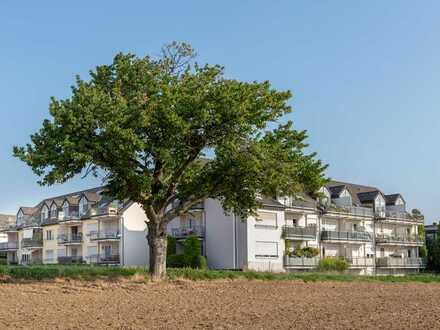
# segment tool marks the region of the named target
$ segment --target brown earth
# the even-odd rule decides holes
[[[197,282],[184,281],[157,284],[151,283],[136,284],[131,282],[113,283],[95,282],[89,283],[59,281],[52,283],[0,284],[0,329],[137,329],[156,328],[179,329],[199,328],[218,329],[287,329],[440,329],[440,284],[337,282],[304,283],[299,281],[253,281],[237,280],[231,281]]]

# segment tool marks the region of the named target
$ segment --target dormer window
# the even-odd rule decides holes
[[[79,215],[82,216],[86,214],[88,210],[88,202],[86,198],[84,197],[83,196],[80,200],[79,205]]]
[[[17,224],[20,225],[24,222],[24,215],[22,211],[21,209],[17,215]]]
[[[68,217],[69,215],[69,204],[66,200],[63,204],[62,209],[63,209],[63,213],[64,217]]]
[[[50,211],[50,217],[52,218],[56,218],[57,216],[57,206],[56,204],[52,204]]]
[[[46,220],[49,216],[49,210],[47,206],[48,205],[44,205],[41,210],[41,221],[42,221]]]

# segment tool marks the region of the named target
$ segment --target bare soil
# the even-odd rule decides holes
[[[170,329],[192,329],[197,328],[220,329],[378,329],[440,329],[440,284],[409,283],[318,282],[314,283],[304,283],[300,281],[253,281],[237,280],[230,281],[195,282],[185,281],[158,284],[125,282],[116,283],[96,282],[91,283],[62,281],[48,283],[0,284],[0,329],[149,329],[153,328]]]

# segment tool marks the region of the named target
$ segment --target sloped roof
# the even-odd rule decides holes
[[[356,184],[338,181],[331,180],[326,186],[330,191],[333,189],[341,189],[339,188],[334,188],[343,186],[349,191],[352,197],[354,205],[360,206],[368,200],[373,194],[382,193],[378,188],[370,186]],[[366,193],[372,193],[370,194],[364,194]]]
[[[11,225],[13,225],[16,221],[16,217],[12,215],[0,214],[0,229],[4,229]]]
[[[398,194],[392,194],[386,195],[384,196],[386,201],[386,205],[395,205],[395,204],[399,197],[403,199],[403,198],[400,194],[396,193]]]

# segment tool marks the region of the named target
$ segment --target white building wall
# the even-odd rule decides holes
[[[147,231],[147,227],[145,223],[147,218],[140,204],[134,203],[123,212],[121,224],[121,232],[122,234],[120,248],[121,264],[125,266],[146,266],[149,262],[149,254],[147,238],[146,239]]]
[[[269,271],[280,272],[285,271],[283,264],[283,257],[285,248],[284,239],[282,239],[282,227],[285,223],[284,212],[283,210],[274,210],[260,209],[257,213],[271,213],[276,215],[277,226],[266,226],[259,221],[256,221],[256,217],[249,217],[247,220],[247,238],[248,246],[247,250],[248,258],[248,263],[246,268],[259,271]],[[275,254],[268,256],[260,251],[265,244],[268,246],[268,253],[272,254],[272,248],[268,245],[276,245],[276,256]]]
[[[219,201],[212,199],[207,199],[204,204],[206,217],[205,242],[206,240],[206,255],[208,266],[209,268],[220,269],[235,269],[239,268],[236,251],[236,229],[235,223],[237,220],[234,214],[226,214]]]

